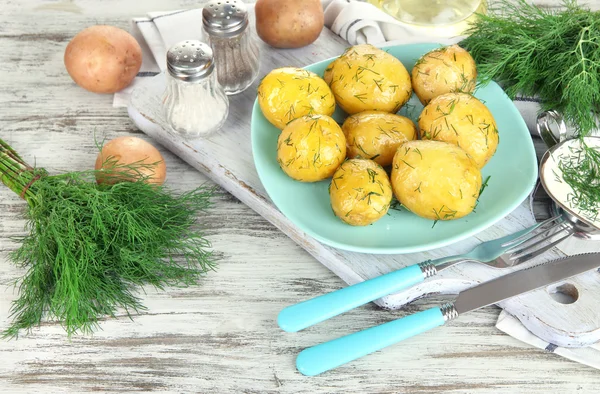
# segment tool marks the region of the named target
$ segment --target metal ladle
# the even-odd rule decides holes
[[[562,117],[557,111],[544,111],[537,118],[536,127],[539,135],[549,149],[545,153],[540,162],[540,180],[533,195],[538,194],[540,183],[552,201],[550,208],[550,212],[552,216],[562,215],[568,227],[567,231],[573,231],[573,235],[578,238],[588,240],[600,240],[600,228],[587,219],[579,215],[569,207],[564,204],[555,197],[549,189],[543,175],[545,173],[544,168],[549,165],[549,159],[554,151],[558,149],[569,140],[575,137],[574,132],[568,130],[567,126]],[[598,138],[596,137],[584,137],[587,138]]]
[[[572,138],[575,137],[574,133],[569,133],[565,122],[560,114],[556,111],[551,110],[549,111],[545,111],[539,114],[536,120],[536,126],[538,134],[549,149],[560,143]]]

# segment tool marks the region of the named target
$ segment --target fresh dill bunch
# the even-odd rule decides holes
[[[112,185],[95,183],[96,171],[72,172],[65,174],[49,176],[46,171],[29,167],[10,146],[0,139],[0,177],[2,182],[27,201],[26,217],[28,234],[21,239],[21,246],[8,257],[26,272],[18,285],[20,295],[13,303],[11,310],[12,324],[1,334],[5,337],[17,337],[21,330],[29,330],[46,319],[60,321],[69,336],[78,332],[90,333],[98,328],[100,318],[107,316],[115,317],[121,309],[130,315],[145,309],[140,298],[133,293],[139,286],[150,285],[162,290],[165,286],[185,286],[195,284],[207,272],[215,268],[214,258],[209,250],[210,244],[199,229],[197,216],[209,207],[214,188],[202,186],[192,191],[177,195],[165,187],[147,183],[145,177],[138,177],[140,164],[113,167],[121,180],[129,175],[132,179]]]
[[[468,37],[459,43],[476,61],[480,83],[484,84],[492,80],[500,84],[511,99],[521,96],[536,96],[540,99],[542,110],[555,110],[561,113],[566,123],[573,126],[584,148],[577,154],[578,165],[573,165],[573,161],[565,159],[560,164],[565,182],[574,189],[574,198],[568,203],[577,208],[586,216],[595,217],[600,206],[600,183],[591,181],[597,177],[600,164],[600,154],[595,150],[586,146],[583,138],[599,127],[598,116],[600,109],[600,12],[593,12],[579,5],[574,0],[564,1],[562,9],[550,10],[532,5],[523,0],[501,0],[491,5],[489,15],[479,15],[478,19],[466,33]]]
[[[459,43],[475,59],[481,84],[494,80],[502,86],[509,97],[514,98],[520,95],[539,97],[543,110],[556,110],[563,114],[566,121],[574,125],[580,135],[584,136],[597,127],[596,115],[600,109],[600,12],[593,12],[580,6],[574,1],[565,1],[561,10],[544,9],[521,0],[501,0],[492,4],[488,15],[480,14],[477,20],[466,33],[468,37]]]

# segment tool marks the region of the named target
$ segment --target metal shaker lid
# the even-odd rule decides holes
[[[211,0],[204,5],[202,13],[203,17],[203,25],[208,34],[224,37],[230,37],[239,34],[245,30],[248,24],[248,14],[246,6],[242,1],[236,0]]]
[[[214,68],[213,52],[209,45],[197,40],[186,40],[176,44],[167,51],[167,69],[170,75],[181,80],[191,82],[201,79],[211,74]]]

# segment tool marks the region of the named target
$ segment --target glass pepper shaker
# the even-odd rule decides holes
[[[227,118],[229,107],[228,99],[222,87],[218,82],[215,70],[215,65],[211,48],[206,44],[196,40],[188,40],[178,43],[167,51],[167,86],[163,98],[163,108],[166,119],[174,131],[186,137],[191,138],[206,136],[221,128]]]
[[[248,12],[244,3],[237,0],[212,0],[205,4],[202,12],[203,18],[203,26],[214,54],[219,81],[228,95],[240,93],[250,86],[258,76],[259,70],[259,46],[248,27]]]

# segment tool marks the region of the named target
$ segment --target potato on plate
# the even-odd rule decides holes
[[[262,112],[268,121],[276,127],[282,129],[291,121],[306,115],[332,115],[335,109],[335,99],[329,87],[322,78],[310,71],[301,68],[291,67],[284,67],[273,70],[264,77],[258,88],[258,102]]]
[[[342,129],[346,137],[347,151],[348,158],[364,158],[371,159],[383,166],[391,165],[395,152],[401,144],[409,140],[413,140],[417,138],[417,132],[416,127],[412,120],[406,117],[382,111],[365,111],[349,116],[343,124]]]
[[[387,174],[381,166],[372,160],[364,159],[351,159],[344,162],[335,172],[329,187],[331,205],[334,212],[341,220],[351,225],[358,226],[368,225],[378,220],[386,214],[390,206],[392,195],[392,188]]]
[[[417,62],[412,70],[412,86],[415,93],[424,106],[434,98],[445,93],[456,92],[472,93],[476,87],[477,71],[475,61],[467,51],[457,45],[452,45],[439,48],[431,51],[423,55]]]
[[[349,114],[370,110],[377,110],[394,113],[398,111],[409,99],[412,93],[410,75],[400,60],[380,49],[368,44],[363,44],[350,47],[337,59],[331,62],[325,71],[324,76],[335,96],[336,103]]]
[[[447,93],[433,99],[423,110],[419,117],[418,122],[422,139],[443,141],[452,143],[461,147],[472,157],[479,168],[483,168],[495,153],[499,142],[499,138],[497,126],[493,116],[487,107],[480,101],[472,95],[464,93]]]
[[[482,181],[480,172],[477,166],[470,156],[462,149],[454,144],[438,141],[426,141],[421,140],[405,142],[398,150],[394,158],[391,176],[391,182],[394,193],[399,202],[412,212],[424,218],[435,220],[449,220],[461,218],[472,212],[479,196]]]
[[[346,158],[346,145],[344,135],[340,127],[331,117],[324,115],[306,115],[291,122],[284,128],[278,138],[277,159],[280,166],[287,175],[296,180],[306,182],[314,182],[329,178]]]

